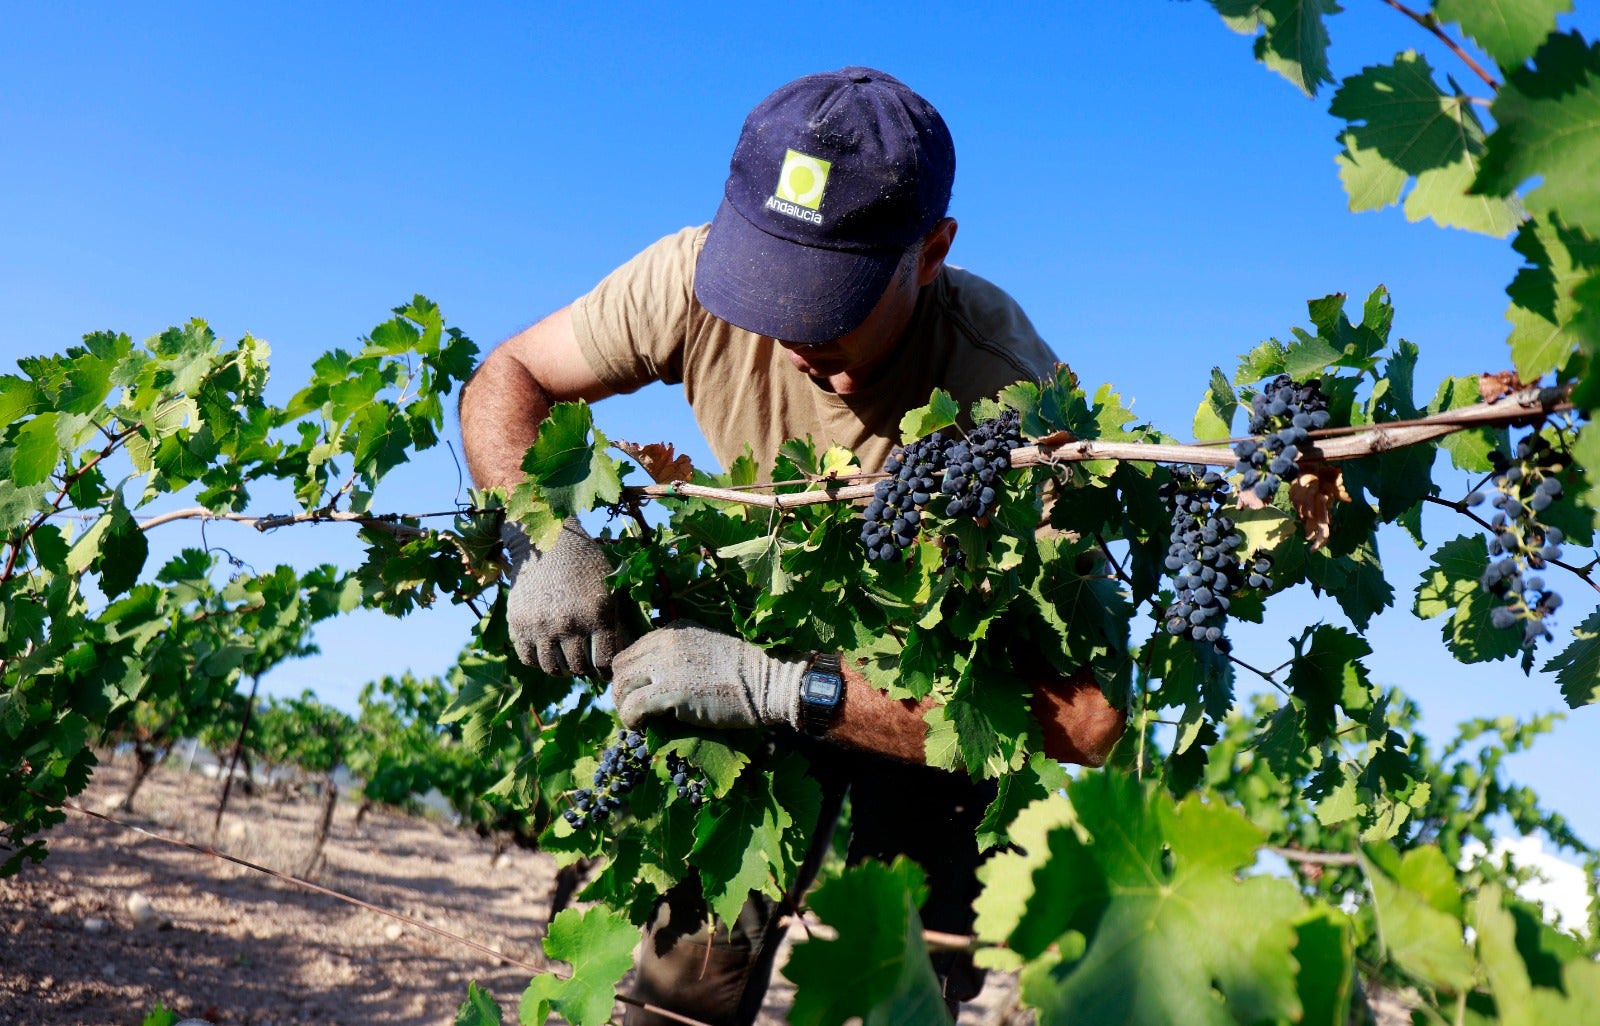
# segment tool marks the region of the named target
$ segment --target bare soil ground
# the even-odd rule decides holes
[[[158,1001],[182,1016],[200,1016],[219,1026],[286,1026],[293,1023],[398,1026],[450,1023],[471,979],[488,988],[512,1020],[529,971],[369,911],[75,813],[52,834],[50,859],[0,883],[0,1026],[138,1025]],[[319,884],[462,935],[519,961],[543,964],[538,942],[548,915],[554,863],[548,856],[514,849],[494,861],[489,842],[434,821],[375,810],[357,827],[354,804],[342,804],[335,818]],[[292,874],[303,865],[314,834],[317,802],[242,797],[235,791],[218,843],[219,850]],[[200,776],[158,767],[140,793],[130,822],[203,844],[209,837],[219,784]],[[989,988],[962,1013],[962,1026],[1014,1024],[1012,980],[991,973]],[[102,810],[118,801],[131,771],[127,761],[103,764],[80,804]],[[783,1023],[793,989],[776,973],[760,1024]]]

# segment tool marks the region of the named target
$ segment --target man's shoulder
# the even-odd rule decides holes
[[[1059,360],[1013,297],[1001,287],[969,270],[947,265],[936,284],[935,303],[936,330],[949,335],[953,347],[950,373],[963,376],[977,374],[986,385],[992,379],[1005,378],[1004,385],[1016,380],[1048,378]]]

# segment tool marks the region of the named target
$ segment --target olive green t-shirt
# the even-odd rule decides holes
[[[749,446],[763,470],[769,469],[781,442],[810,435],[820,450],[834,443],[855,450],[864,469],[878,470],[899,436],[899,423],[905,411],[924,405],[934,387],[949,391],[963,408],[1018,381],[1050,377],[1057,360],[1013,299],[996,286],[967,271],[947,266],[935,281],[921,290],[907,337],[877,380],[862,391],[836,395],[793,366],[775,340],[731,325],[707,312],[693,296],[694,270],[709,227],[687,228],[656,242],[608,276],[572,306],[572,322],[578,344],[599,380],[618,393],[629,393],[652,381],[680,384],[714,455],[726,469]]]

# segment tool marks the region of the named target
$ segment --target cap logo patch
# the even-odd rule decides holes
[[[766,203],[767,207],[813,223],[820,223],[821,219],[816,212],[820,207],[831,166],[831,162],[789,149],[786,154],[773,197]]]

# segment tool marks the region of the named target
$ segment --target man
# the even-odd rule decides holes
[[[732,160],[723,201],[711,225],[669,235],[608,276],[594,291],[495,348],[462,393],[461,418],[468,465],[478,486],[510,488],[521,480],[520,460],[553,402],[629,393],[652,381],[679,382],[713,451],[726,465],[749,447],[769,467],[781,441],[802,436],[855,449],[864,467],[879,467],[897,439],[899,418],[942,386],[965,406],[1018,380],[1047,377],[1056,359],[1011,298],[986,281],[944,263],[958,228],[946,214],[956,161],[949,133],[935,108],[893,77],[862,67],[797,79],[770,95],[748,116]],[[831,653],[778,656],[691,623],[659,630],[621,650],[603,556],[574,520],[548,553],[533,552],[519,529],[507,535],[513,562],[509,620],[519,657],[550,672],[613,672],[618,715],[630,726],[661,715],[712,727],[776,727],[780,742],[805,751],[828,797],[811,873],[847,785],[851,788],[855,822],[850,858],[912,855],[929,873],[930,896],[922,915],[930,929],[970,930],[976,828],[993,788],[924,766],[925,704],[891,700]],[[636,996],[704,1022],[744,1023],[754,1019],[767,985],[780,912],[758,895],[712,944],[693,880],[669,894],[647,934]],[[1047,753],[1064,761],[1099,764],[1124,725],[1085,672],[1069,680],[1032,680]],[[935,961],[950,1005],[974,995],[981,980],[968,961],[945,955]],[[630,1024],[663,1021],[630,1009]]]

